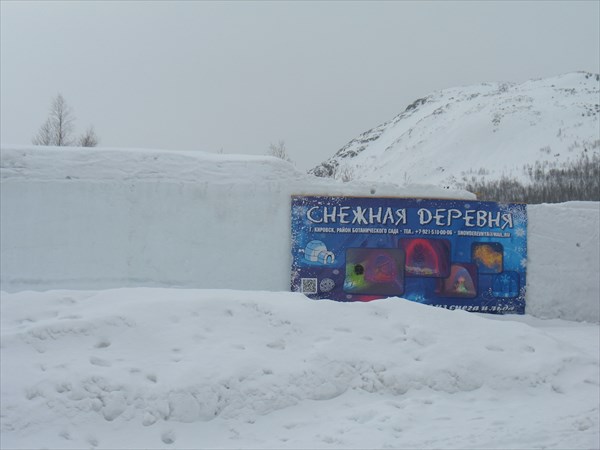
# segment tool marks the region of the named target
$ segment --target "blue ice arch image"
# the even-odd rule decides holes
[[[328,251],[326,245],[322,241],[318,240],[312,240],[306,245],[304,253],[304,257],[307,261],[314,262],[326,265],[329,264],[333,264],[335,260],[335,256],[333,252]]]

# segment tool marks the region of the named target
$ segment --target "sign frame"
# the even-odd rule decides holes
[[[443,308],[489,313],[525,313],[527,250],[527,209],[525,204],[466,200],[389,197],[373,197],[294,195],[291,200],[292,262],[291,291],[302,292],[310,298],[343,301],[368,301],[395,296]]]

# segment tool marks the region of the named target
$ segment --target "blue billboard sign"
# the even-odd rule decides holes
[[[525,314],[525,300],[527,249],[527,205],[475,201],[361,197],[292,196],[292,267],[291,286],[293,291],[302,292],[310,298],[343,301],[368,301],[388,297],[399,297],[433,306],[479,312]]]

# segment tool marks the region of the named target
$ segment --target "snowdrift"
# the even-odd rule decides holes
[[[2,448],[392,448],[595,448],[599,438],[598,379],[598,325],[555,320],[543,321],[527,316],[492,316],[434,308],[396,298],[367,303],[312,301],[300,294],[220,290],[137,288],[99,291],[64,291],[5,293],[2,299]]]
[[[145,286],[283,291],[289,290],[290,266],[290,195],[298,194],[403,196],[429,198],[474,198],[473,194],[427,186],[400,187],[392,184],[364,183],[342,183],[303,174],[284,161],[268,157],[235,156],[188,152],[141,150],[13,147],[2,148],[0,165],[1,187],[1,282],[3,290],[88,289]],[[600,208],[598,203],[571,203],[562,205],[538,205],[530,207],[528,287],[528,312],[540,317],[599,322],[599,224]]]

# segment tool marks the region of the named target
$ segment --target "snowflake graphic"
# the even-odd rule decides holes
[[[500,276],[500,281],[503,283],[508,283],[511,279],[508,274],[503,274],[501,275]]]
[[[527,222],[527,214],[526,205],[515,204],[511,205],[508,205],[502,210],[512,215],[515,225],[525,225]]]
[[[526,288],[525,286],[521,286],[519,291],[519,295],[515,300],[515,302],[521,304],[523,306],[526,300],[525,296],[526,294]]]
[[[516,236],[519,237],[524,237],[526,233],[525,229],[523,228],[517,228],[515,231]]]
[[[495,299],[495,297],[493,295],[492,290],[493,289],[489,288],[484,291],[481,292],[481,296],[483,300],[490,301],[496,300]]]
[[[521,254],[525,255],[527,252],[527,247],[525,246],[518,246],[514,248],[514,249],[517,254]]]
[[[527,258],[522,258],[520,262],[520,266],[523,268],[526,268],[527,266]]]

